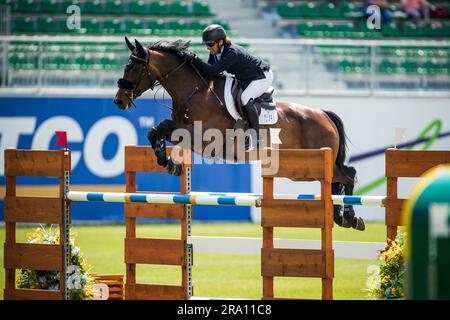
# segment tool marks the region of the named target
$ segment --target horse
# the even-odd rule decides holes
[[[169,173],[177,175],[182,173],[181,165],[173,161],[166,153],[166,141],[172,142],[172,133],[178,129],[185,129],[194,137],[194,122],[201,121],[203,133],[209,129],[217,129],[225,136],[226,130],[235,129],[236,122],[223,105],[225,77],[207,77],[201,74],[192,62],[193,53],[188,51],[190,41],[177,40],[172,42],[161,40],[145,48],[137,39],[133,45],[125,36],[125,42],[131,53],[124,70],[123,77],[118,80],[118,89],[113,103],[122,110],[129,109],[137,98],[149,89],[153,91],[155,87],[161,85],[172,98],[172,108],[171,119],[165,119],[147,133],[147,137],[154,150],[159,165],[164,166]],[[332,187],[332,194],[352,195],[356,176],[356,169],[344,164],[346,156],[346,135],[343,122],[338,115],[331,111],[309,107],[287,102],[276,102],[277,122],[273,125],[261,125],[261,129],[279,128],[280,149],[317,149],[329,146],[333,152],[334,161]],[[362,217],[356,216],[352,205],[334,205],[334,222],[340,226],[360,230],[366,229]],[[192,151],[201,155],[209,142],[202,142],[199,149],[191,140],[188,144]]]

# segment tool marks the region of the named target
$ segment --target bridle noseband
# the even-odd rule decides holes
[[[117,83],[119,88],[127,90],[131,92],[131,97],[127,97],[130,101],[133,106],[136,107],[134,103],[134,98],[143,93],[140,92],[136,93],[135,91],[139,86],[144,77],[147,76],[147,77],[151,84],[151,90],[155,89],[154,88],[154,82],[152,84],[151,73],[148,67],[150,55],[146,49],[146,58],[144,59],[133,54],[131,54],[129,58],[131,62],[129,64],[126,68],[132,68],[133,62],[140,63],[144,64],[145,68],[141,74],[139,80],[136,84],[124,78],[120,78]]]

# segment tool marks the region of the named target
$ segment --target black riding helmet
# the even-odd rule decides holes
[[[205,44],[223,39],[227,37],[226,32],[223,27],[217,24],[212,24],[205,28],[202,35],[203,44]]]

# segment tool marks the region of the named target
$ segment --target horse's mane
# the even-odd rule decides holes
[[[187,41],[180,39],[171,42],[166,40],[161,40],[154,43],[149,46],[148,49],[153,50],[160,51],[164,51],[173,53],[180,58],[184,60],[191,58],[196,54],[187,50],[190,46],[191,42],[192,41],[188,40]],[[210,77],[199,70],[200,73],[206,78],[220,79],[224,79],[223,76]]]
[[[162,40],[158,41],[155,43],[151,44],[148,48],[152,50],[163,51],[171,52],[182,58],[185,58],[187,54],[188,55],[192,55],[193,53],[186,50],[189,48],[190,44],[190,40],[185,41],[181,39],[179,39],[172,42],[166,40]]]

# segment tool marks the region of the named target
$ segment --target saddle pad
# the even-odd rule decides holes
[[[233,76],[227,76],[226,79],[224,90],[225,104],[229,114],[236,120],[242,119],[238,112],[232,94],[232,86],[234,78]],[[272,110],[261,109],[261,112],[259,116],[259,125],[271,125],[275,124],[278,120],[278,115],[276,109]]]

